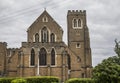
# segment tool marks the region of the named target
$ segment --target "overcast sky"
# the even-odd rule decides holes
[[[90,37],[92,53],[92,58],[93,66],[97,65],[99,63],[104,59],[108,57],[116,55],[114,52],[114,45],[115,45],[114,41],[116,37],[119,41],[120,39],[120,0],[0,0],[0,41],[3,42],[7,42],[9,48],[18,48],[21,46],[21,42],[27,41],[27,32],[26,32],[28,28],[44,10],[45,7],[46,9],[51,16],[56,20],[59,25],[63,28],[64,32],[63,40],[67,43],[67,20],[66,18],[68,9],[69,10],[86,10],[87,14],[87,23],[90,33]]]

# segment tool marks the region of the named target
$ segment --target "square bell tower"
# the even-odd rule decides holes
[[[81,67],[84,71],[85,70],[85,77],[89,77],[87,74],[87,70],[86,70],[88,67],[92,67],[91,54],[90,42],[89,33],[86,20],[86,11],[84,10],[82,11],[81,9],[80,11],[76,10],[69,10],[67,14],[67,25],[68,33],[67,31],[68,35],[68,48],[77,56],[79,56],[81,63]]]

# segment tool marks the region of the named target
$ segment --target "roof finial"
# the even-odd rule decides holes
[[[45,12],[46,11],[46,7],[44,7]]]

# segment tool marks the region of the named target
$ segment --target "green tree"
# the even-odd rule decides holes
[[[114,49],[119,58],[120,58],[120,41],[117,41],[117,39],[115,39],[115,45],[116,43],[115,48],[116,49]]]
[[[116,43],[115,47],[115,51],[118,56],[109,57],[108,59],[105,59],[101,62],[103,63],[98,64],[95,68],[94,66],[93,73],[93,80],[94,78],[97,82],[98,83],[120,83],[120,47],[119,43],[120,45],[119,41],[118,43],[117,40],[115,40],[115,45]]]
[[[97,82],[98,83],[118,83],[120,80],[120,64],[119,66],[120,63],[118,57],[114,57],[116,56],[112,57],[109,57],[109,58],[102,61],[102,63],[97,65],[93,70],[93,80],[94,78]],[[119,61],[119,65],[118,63]]]

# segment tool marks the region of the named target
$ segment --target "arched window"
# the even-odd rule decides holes
[[[48,42],[49,40],[48,41],[49,38],[48,31],[46,27],[44,27],[41,31],[41,39],[42,43]]]
[[[52,49],[51,54],[51,65],[55,65],[55,53],[54,49]]]
[[[52,38],[50,38],[52,43],[56,42],[55,41],[55,36],[53,32],[50,36]]]
[[[67,57],[68,69],[71,69],[71,62],[70,55],[68,53]]]
[[[47,57],[47,53],[45,49],[43,48],[41,48],[39,54],[39,62],[40,66],[45,66],[47,63],[47,59],[46,61]]]
[[[75,19],[74,18],[73,23],[74,27],[77,27],[77,20]]]
[[[30,64],[32,66],[36,65],[35,64],[35,52],[33,48],[31,51]]]
[[[82,20],[78,19],[78,27],[81,27],[81,21]]]
[[[37,32],[35,35],[35,42],[39,42],[39,34]]]
[[[42,20],[44,22],[48,22],[48,20],[47,16],[44,16]]]

